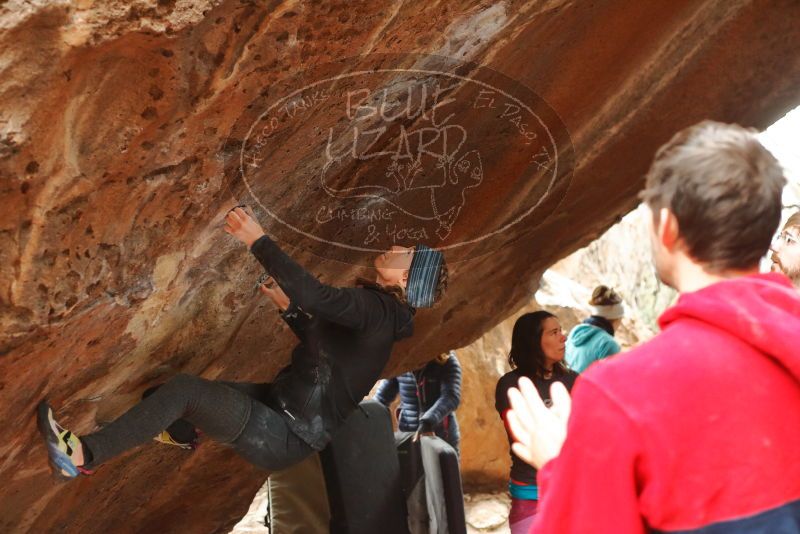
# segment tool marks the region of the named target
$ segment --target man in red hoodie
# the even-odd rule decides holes
[[[678,301],[660,317],[661,333],[650,341],[618,357],[598,363],[580,377],[570,395],[556,385],[552,390],[553,407],[545,408],[532,386],[521,380],[519,389],[508,393],[514,407],[508,421],[516,435],[515,452],[539,468],[540,500],[539,515],[531,532],[565,534],[671,532],[800,534],[800,297],[786,277],[781,273],[758,274],[759,259],[766,254],[780,219],[783,172],[774,158],[757,140],[753,131],[736,126],[705,122],[682,131],[656,153],[642,197],[650,209],[653,259],[659,278],[682,293]]]

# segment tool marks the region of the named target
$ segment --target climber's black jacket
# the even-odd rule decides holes
[[[316,450],[321,450],[330,441],[332,433],[355,408],[376,382],[388,360],[395,340],[412,336],[414,309],[379,287],[336,288],[321,283],[289,257],[266,235],[253,243],[250,250],[291,300],[284,316],[301,342],[293,350],[291,364],[278,374],[271,388],[271,404],[284,415],[292,431]]]

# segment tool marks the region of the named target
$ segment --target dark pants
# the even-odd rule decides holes
[[[300,461],[315,451],[291,431],[283,417],[265,403],[269,384],[236,383],[206,380],[192,375],[180,374],[170,380],[114,421],[95,433],[81,437],[81,441],[90,450],[92,459],[85,467],[93,468],[130,449],[148,442],[178,420],[185,420],[216,441],[230,445],[237,453],[253,464],[269,471],[281,470]]]

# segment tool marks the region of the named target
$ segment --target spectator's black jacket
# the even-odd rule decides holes
[[[510,408],[508,397],[508,390],[512,387],[518,387],[518,381],[523,375],[518,369],[514,369],[501,377],[496,385],[495,400],[495,407],[502,420],[506,423],[505,415]],[[540,396],[549,407],[551,399],[550,394],[550,386],[557,381],[562,382],[569,392],[571,391],[578,374],[571,370],[567,370],[564,374],[547,379],[538,376],[530,377]],[[509,446],[512,461],[510,478],[517,483],[528,485],[537,485],[537,470],[516,455]],[[513,438],[507,427],[506,429],[509,445],[513,444]]]

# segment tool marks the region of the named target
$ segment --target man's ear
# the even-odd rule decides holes
[[[659,211],[659,222],[657,230],[657,233],[659,241],[668,251],[673,251],[678,244],[679,240],[679,226],[676,216],[667,208],[661,208]]]

